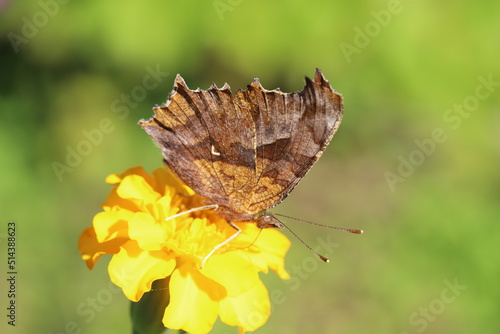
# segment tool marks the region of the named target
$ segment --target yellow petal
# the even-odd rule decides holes
[[[129,235],[131,240],[136,240],[140,248],[147,251],[160,250],[165,242],[165,234],[162,225],[148,213],[139,212],[134,214],[133,218],[129,222]]]
[[[167,328],[176,329],[182,329],[192,334],[204,334],[210,331],[217,317],[219,309],[219,300],[225,297],[225,293],[224,288],[217,283],[204,276],[195,268],[190,263],[186,263],[172,273],[170,280],[170,303],[166,309],[163,319],[163,323]]]
[[[119,184],[126,176],[131,175],[139,175],[145,179],[146,181],[150,181],[151,177],[147,174],[143,167],[139,166],[135,167],[133,167],[128,169],[124,172],[119,174],[112,174],[107,177],[105,181],[109,184]]]
[[[101,212],[96,215],[93,220],[93,226],[99,242],[103,242],[118,238],[128,238],[128,221],[132,218],[134,213],[127,210],[122,210],[118,211],[107,211]]]
[[[289,240],[283,234],[276,230],[272,229],[263,229],[262,231],[250,248],[258,250],[257,252],[247,252],[251,262],[258,266],[259,270],[267,273],[267,268],[270,268],[277,273],[280,278],[289,280],[290,276],[286,271],[284,267],[284,258],[291,244]]]
[[[121,181],[121,177],[117,174],[111,174],[106,177],[105,182],[112,185],[119,184]]]
[[[138,210],[137,206],[133,202],[128,199],[124,199],[119,196],[117,192],[117,187],[114,187],[102,205],[102,208],[106,211],[115,211],[123,209],[134,212]]]
[[[140,209],[144,211],[147,210],[148,206],[154,203],[160,196],[142,176],[136,175],[129,175],[124,178],[120,184],[117,189],[117,193],[121,198],[130,200]]]
[[[114,255],[109,264],[108,269],[110,277],[113,283],[122,288],[123,291],[127,298],[133,301],[138,301],[146,291],[150,291],[152,282],[158,279],[164,278],[172,273],[175,267],[176,263],[175,259],[164,251],[142,251],[135,241],[128,241],[122,247],[118,253]]]
[[[221,254],[212,255],[207,261],[203,269],[200,270],[202,274],[225,287],[229,296],[237,296],[252,288],[260,282],[257,270],[252,264],[245,260],[245,258],[238,255],[241,251],[232,251]]]
[[[177,178],[176,176],[165,168],[157,168],[153,173],[154,182],[154,186],[155,190],[161,194],[165,194],[165,186],[175,188],[177,192],[181,193],[186,196],[190,196],[194,194],[194,191]]]
[[[141,167],[130,169],[123,173],[110,175],[105,181],[114,185],[103,207],[104,211],[94,217],[93,227],[81,234],[79,247],[83,257],[90,269],[102,254],[114,254],[108,268],[112,281],[123,289],[126,296],[133,301],[140,300],[144,293],[151,290],[152,282],[167,278],[169,289],[160,296],[169,298],[169,305],[160,307],[163,322],[166,327],[174,329],[183,329],[193,334],[209,333],[218,315],[225,322],[239,328],[240,332],[255,330],[267,321],[270,310],[269,296],[258,275],[259,271],[267,272],[270,267],[282,278],[290,277],[284,268],[284,257],[291,243],[280,232],[269,229],[261,230],[252,223],[237,223],[244,230],[237,238],[209,258],[203,269],[199,269],[200,259],[234,232],[227,222],[208,211],[179,216],[168,221],[164,219],[191,208],[203,205],[203,200],[165,168],[158,169],[149,176]]]
[[[154,211],[158,213],[156,217],[160,220],[165,221],[165,219],[179,213],[179,208],[182,203],[183,198],[178,197],[173,199],[170,194],[171,191],[167,191],[169,194],[158,199],[156,205],[157,209]],[[183,219],[190,218],[186,215]],[[166,225],[171,225],[170,223]]]
[[[114,239],[110,241],[101,243],[97,239],[97,237],[93,227],[84,230],[79,239],[78,244],[79,250],[82,255],[82,259],[86,262],[88,268],[92,269],[97,261],[102,255],[107,254],[114,254],[118,253],[121,245],[127,241],[127,239]]]
[[[219,314],[222,321],[227,324],[233,326],[239,326],[241,331],[253,331],[262,326],[267,320],[270,314],[270,302],[267,290],[263,284],[260,282],[251,289],[236,297],[231,297],[229,296],[222,300],[220,304]]]

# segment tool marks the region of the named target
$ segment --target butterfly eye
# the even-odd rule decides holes
[[[265,228],[276,228],[280,229],[284,227],[284,224],[278,220],[275,216],[269,213],[265,212],[264,213],[254,218],[256,222],[258,227],[262,229]]]

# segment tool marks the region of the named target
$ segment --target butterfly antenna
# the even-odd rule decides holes
[[[298,235],[294,232],[287,226],[280,221],[281,225],[284,227],[297,239],[306,247],[312,252],[317,255],[320,259],[326,263],[329,263],[329,259],[325,257],[320,254],[298,237]],[[282,216],[285,217],[287,216]]]
[[[337,230],[349,232],[355,234],[364,234],[363,230],[357,229],[343,228],[339,227],[335,227],[327,225],[320,224],[301,219],[296,218],[280,214],[274,214],[274,216],[278,216],[297,221],[303,222],[308,224]]]

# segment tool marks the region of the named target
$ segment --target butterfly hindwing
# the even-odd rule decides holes
[[[236,93],[238,104],[244,105],[251,110],[256,130],[257,145],[256,160],[256,175],[253,200],[247,212],[256,213],[279,204],[293,189],[319,158],[333,136],[341,122],[343,111],[342,96],[334,91],[318,69],[313,81],[306,77],[306,85],[303,91],[292,93],[283,93],[276,90],[270,91],[263,89],[259,82],[255,81],[244,91],[240,91]]]
[[[343,111],[342,96],[333,90],[318,69],[313,80],[306,78],[306,85],[301,92],[283,93],[278,90],[265,90],[257,79],[244,91],[238,90],[234,96],[227,84],[220,89],[213,85],[207,90],[190,90],[180,76],[176,78],[174,89],[165,105],[154,108],[155,116],[147,121],[141,120],[140,124],[161,148],[167,166],[185,183],[199,195],[207,198],[207,204],[218,204],[220,216],[235,221],[251,221],[255,214],[279,204],[292,190],[322,154],[341,122]]]

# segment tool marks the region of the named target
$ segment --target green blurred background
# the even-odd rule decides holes
[[[500,3],[469,1],[438,2],[432,1],[252,1],[236,0],[124,2],[120,1],[0,1],[1,63],[0,100],[1,190],[1,235],[4,241],[8,220],[18,223],[18,307],[16,333],[130,333],[127,300],[109,285],[106,258],[91,272],[84,266],[77,249],[77,237],[88,226],[111,188],[104,183],[105,176],[140,164],[150,171],[161,165],[161,154],[136,122],[152,115],[151,107],[166,100],[176,74],[181,73],[191,88],[207,88],[213,81],[220,87],[227,81],[233,90],[244,88],[257,76],[265,87],[292,91],[303,89],[304,75],[312,76],[316,67],[321,68],[333,87],[345,96],[345,118],[328,151],[286,201],[275,211],[320,223],[365,229],[365,235],[357,236],[289,221],[288,225],[309,244],[331,258],[331,264],[323,264],[295,240],[285,262],[294,280],[283,282],[273,274],[262,275],[273,297],[273,312],[267,324],[255,333],[498,333],[500,308],[499,263],[500,174],[499,23]],[[213,333],[236,333],[235,329],[218,322]],[[66,160],[70,150],[81,150],[83,157]],[[89,147],[86,135],[103,130]],[[7,299],[2,288],[0,309],[5,310]],[[151,71],[158,73],[155,80],[144,81]],[[5,311],[1,311],[1,328],[6,327]],[[1,260],[0,271],[4,276],[7,264]]]

